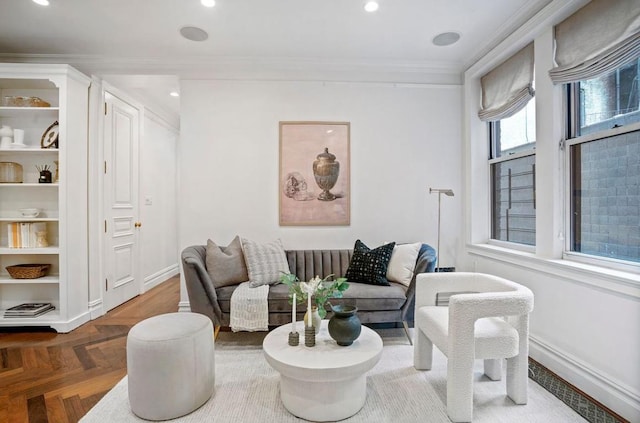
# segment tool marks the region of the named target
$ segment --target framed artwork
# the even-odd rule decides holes
[[[350,122],[279,122],[280,144],[279,191],[279,222],[281,226],[348,226],[350,222]]]
[[[58,148],[59,125],[57,120],[48,127],[43,134],[41,140],[41,148]]]

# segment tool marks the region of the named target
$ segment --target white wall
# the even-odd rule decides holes
[[[181,249],[188,245],[205,244],[208,237],[225,246],[236,234],[259,241],[282,240],[286,249],[352,248],[357,238],[373,248],[385,241],[422,241],[435,246],[437,230],[437,195],[428,195],[428,187],[450,188],[459,193],[461,177],[461,86],[455,86],[298,82],[219,81],[181,80],[181,125],[179,195],[179,242]],[[351,225],[346,227],[280,227],[278,217],[279,121],[347,121],[351,123]],[[454,265],[460,218],[460,197],[443,197],[442,236],[442,265]],[[188,300],[183,289],[182,301]]]
[[[178,134],[176,130],[148,109],[144,112],[143,127],[143,134],[140,145],[140,219],[143,224],[141,234],[141,259],[142,273],[146,290],[167,279],[178,272],[177,207],[176,201],[177,173],[177,152]]]
[[[461,268],[495,274],[526,285],[535,293],[535,307],[531,319],[530,356],[580,389],[631,421],[640,421],[640,279],[637,272],[625,272],[573,262],[563,258],[565,232],[564,211],[564,192],[566,181],[564,153],[557,147],[562,135],[562,89],[549,81],[548,70],[552,67],[553,41],[553,25],[585,3],[579,0],[569,2],[556,0],[484,58],[470,68],[465,75],[465,129],[465,222],[464,227],[465,253],[460,256]],[[504,245],[490,242],[490,194],[487,133],[486,126],[477,119],[481,76],[531,40],[535,41],[537,129],[536,152],[536,186],[538,205],[536,212],[536,246],[534,251],[519,251]]]

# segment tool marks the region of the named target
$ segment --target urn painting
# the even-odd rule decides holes
[[[324,153],[319,154],[313,164],[313,172],[317,185],[323,190],[317,198],[323,201],[332,201],[336,199],[336,196],[329,191],[334,186],[337,181],[339,173],[339,162],[336,162],[336,156],[328,152],[328,148],[325,148]]]
[[[350,124],[346,122],[280,122],[280,132],[279,217],[281,226],[321,225],[326,226],[348,226],[350,222],[350,180],[349,175],[350,145]]]

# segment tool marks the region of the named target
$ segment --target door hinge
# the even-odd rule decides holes
[[[104,106],[104,114],[107,115],[107,104],[105,101]]]
[[[109,279],[105,278],[105,291],[109,290],[108,289],[108,280]]]
[[[108,162],[104,161],[104,172],[106,175],[107,171],[107,163]]]
[[[107,221],[105,218],[104,223],[104,232],[107,233]]]

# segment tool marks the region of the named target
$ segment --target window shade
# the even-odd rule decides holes
[[[482,121],[495,121],[509,117],[521,110],[534,95],[533,85],[534,67],[534,47],[531,43],[481,78],[482,96],[482,109],[477,113]]]
[[[555,27],[555,36],[556,48],[555,61],[557,66],[549,72],[551,78],[554,83],[569,83],[596,77],[611,71],[635,59],[640,57],[640,8],[638,0],[593,0]]]

